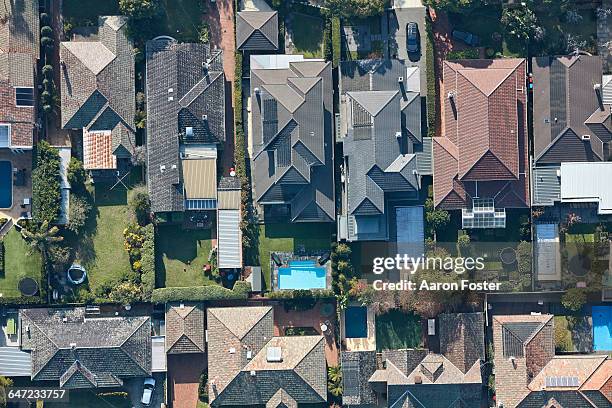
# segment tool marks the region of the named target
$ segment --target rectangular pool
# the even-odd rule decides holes
[[[367,338],[367,308],[360,306],[349,306],[345,311],[345,338]]]
[[[13,183],[12,176],[12,165],[10,161],[0,161],[0,208],[6,209],[12,207],[12,187]]]
[[[593,337],[593,345],[594,351],[612,351],[612,306],[593,306],[592,309]]]
[[[288,267],[282,267],[278,268],[278,289],[325,289],[327,280],[326,277],[326,268],[318,265],[316,261],[310,260],[306,260],[304,261],[290,261]]]

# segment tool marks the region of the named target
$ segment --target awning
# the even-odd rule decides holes
[[[30,353],[25,352],[16,347],[0,347],[0,375],[10,377],[30,377],[32,373],[32,365]]]
[[[217,234],[218,244],[218,268],[242,268],[242,262],[241,240],[240,219],[240,210],[219,210],[217,220],[218,236]]]
[[[216,159],[210,158],[204,158],[200,159],[182,160],[182,170],[184,183],[185,195],[186,199],[217,199],[217,186]]]

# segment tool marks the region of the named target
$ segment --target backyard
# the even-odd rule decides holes
[[[204,265],[209,263],[208,259],[212,246],[210,229],[183,230],[180,225],[162,225],[157,228],[156,241],[156,274],[158,287],[172,287],[201,286],[216,283],[204,275],[203,269]]]
[[[393,350],[398,349],[423,347],[421,324],[420,318],[414,314],[410,313],[405,313],[399,310],[392,310],[387,313],[376,317],[376,347],[378,351],[389,349]]]
[[[18,287],[19,280],[25,277],[30,277],[39,282],[41,277],[42,263],[40,254],[35,250],[31,250],[30,246],[23,239],[20,234],[15,228],[11,228],[7,235],[3,238],[5,255],[4,266],[4,273],[0,273],[0,292],[3,298],[16,298],[21,296]]]
[[[270,272],[270,252],[302,252],[326,250],[331,248],[331,244],[332,224],[323,223],[319,224],[311,223],[297,223],[295,224],[276,224],[260,225],[259,230],[258,250],[259,256],[259,261],[262,267],[262,271],[267,289],[271,288],[270,283],[271,279]]]
[[[290,43],[286,42],[286,47],[289,48],[292,54],[303,54],[305,58],[323,58],[323,43],[324,21],[320,18],[300,13],[294,12],[289,14],[286,18],[287,33],[290,39]]]
[[[592,336],[593,326],[591,316],[554,316],[555,340],[555,347],[558,352],[593,352],[593,334]]]

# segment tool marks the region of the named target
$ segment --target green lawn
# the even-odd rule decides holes
[[[293,252],[302,248],[307,251],[312,250],[331,249],[331,236],[333,228],[333,224],[329,223],[296,223],[294,224],[275,224],[261,225],[260,230],[258,246],[259,252],[259,259],[266,284],[266,288],[270,289],[270,252]]]
[[[79,21],[84,20],[88,20],[92,22],[97,23],[98,16],[109,15],[116,15],[120,14],[118,0],[63,0],[62,6],[63,16],[66,18],[73,18]]]
[[[64,408],[68,406],[72,408],[130,408],[132,405],[129,398],[118,396],[98,396],[96,390],[69,390],[69,404],[62,402],[45,402],[44,407],[47,408]]]
[[[300,13],[291,13],[292,20],[291,25],[291,36],[295,49],[295,54],[303,54],[305,58],[323,58],[323,39],[324,23],[322,19],[304,14]]]
[[[4,274],[0,274],[0,292],[4,298],[15,298],[21,296],[18,287],[18,283],[21,278],[28,277],[33,278],[40,282],[42,266],[42,260],[40,254],[36,251],[31,251],[29,246],[23,239],[18,231],[13,227],[4,238],[5,255]]]
[[[376,317],[376,346],[378,351],[389,349],[396,349],[413,348],[422,346],[422,335],[420,318],[412,313],[408,314],[398,310],[393,310],[383,315]]]
[[[204,275],[203,266],[208,263],[208,259],[211,248],[211,230],[183,230],[179,225],[167,225],[157,227],[156,240],[156,261],[158,286],[173,287],[199,286],[216,283]]]

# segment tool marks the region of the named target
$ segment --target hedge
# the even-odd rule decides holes
[[[4,273],[4,268],[5,250],[4,243],[1,239],[0,241],[0,275],[3,275]]]
[[[232,289],[235,293],[243,295],[248,298],[248,293],[252,291],[252,287],[250,283],[245,281],[236,281],[234,285],[233,289]]]
[[[151,298],[151,302],[156,303],[160,303],[180,301],[203,301],[226,300],[236,300],[247,299],[247,296],[241,292],[243,288],[239,287],[237,291],[231,290],[218,285],[209,285],[205,286],[183,287],[158,288],[153,291]]]
[[[479,57],[479,53],[478,49],[474,48],[470,48],[470,49],[461,50],[457,51],[451,51],[447,54],[446,59],[449,60],[473,59],[478,59]]]
[[[142,294],[143,301],[149,301],[155,288],[155,251],[154,228],[154,224],[149,224],[144,227],[145,241],[141,250],[141,279],[143,291],[143,296]]]
[[[301,299],[305,298],[322,299],[330,299],[335,297],[334,292],[329,289],[312,289],[308,290],[285,290],[269,292],[264,295],[270,299]]]
[[[32,177],[33,217],[36,222],[41,223],[45,221],[51,223],[55,221],[59,215],[60,211],[61,198],[60,187],[60,158],[58,149],[50,146],[45,140],[38,144],[37,151],[36,166],[32,172]]]
[[[341,59],[341,33],[340,20],[338,16],[333,16],[331,20],[332,38],[333,60],[332,58],[333,63],[332,64],[334,68],[338,67]]]
[[[435,63],[434,46],[434,41],[433,32],[430,21],[426,19],[427,42],[426,43],[426,63],[427,85],[427,117],[428,137],[435,137],[436,125],[436,101],[437,97],[436,88]]]

